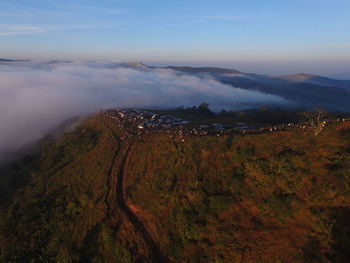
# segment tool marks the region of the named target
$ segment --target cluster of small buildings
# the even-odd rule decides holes
[[[335,121],[339,122],[343,122],[350,121],[350,118],[337,118],[337,120]]]
[[[158,114],[152,112],[132,109],[130,110],[119,109],[117,110],[109,110],[104,112],[105,117],[114,119],[125,131],[125,136],[120,137],[123,139],[131,135],[138,136],[159,133],[166,135],[180,142],[184,142],[186,136],[200,136],[213,135],[218,136],[223,135],[225,131],[232,128],[218,123],[214,123],[209,125],[189,125],[190,122],[174,116]]]
[[[104,112],[105,116],[114,119],[125,129],[127,134],[126,137],[132,134],[137,136],[150,134],[153,133],[160,133],[171,136],[180,136],[182,141],[186,129],[185,126],[190,123],[185,120],[175,117],[171,115],[167,115],[157,114],[152,112],[140,110],[133,109],[127,110],[120,110],[111,110]]]
[[[131,109],[129,110],[120,110],[113,110],[105,111],[104,113],[106,117],[115,119],[127,132],[126,136],[133,135],[139,136],[154,133],[159,133],[184,141],[184,136],[204,136],[208,135],[217,136],[225,135],[234,133],[243,134],[256,134],[274,132],[284,130],[295,127],[303,129],[309,128],[304,124],[289,123],[266,127],[254,127],[242,122],[237,122],[235,126],[233,127],[217,123],[198,125],[190,125],[189,121],[184,120],[171,115],[164,115],[142,110]],[[341,122],[350,121],[350,118],[338,118],[335,122]]]
[[[133,109],[131,110],[119,110],[107,111],[106,114],[110,117],[116,118],[122,123],[132,123],[137,126],[138,129],[143,129],[162,128],[169,128],[177,126],[189,124],[189,122],[173,116],[171,115],[162,115],[151,112]]]

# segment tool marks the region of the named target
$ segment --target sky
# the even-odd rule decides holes
[[[58,59],[139,61],[155,65],[167,65],[220,66],[236,68],[242,71],[271,74],[279,74],[305,72],[350,79],[350,0],[222,0],[218,1],[208,0],[178,0],[174,1],[158,0],[32,0],[0,0],[0,58]]]

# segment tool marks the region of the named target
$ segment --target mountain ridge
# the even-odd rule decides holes
[[[135,128],[133,123],[103,112],[90,117],[75,130],[56,140],[44,139],[36,155],[12,167],[0,179],[0,189],[8,198],[0,200],[0,249],[3,261],[16,263],[50,258],[54,261],[65,262],[214,262],[261,262],[309,262],[313,257],[325,262],[346,262],[350,257],[346,245],[350,240],[346,233],[350,233],[349,225],[345,223],[350,219],[349,183],[346,178],[350,165],[349,122],[336,123],[328,127],[316,138],[311,130],[299,128],[256,135],[190,136],[170,128],[168,133],[152,133]],[[11,178],[8,184],[14,193],[5,191],[4,178]]]
[[[10,59],[0,58],[0,62],[18,62],[25,61],[29,61],[31,60],[19,59]]]

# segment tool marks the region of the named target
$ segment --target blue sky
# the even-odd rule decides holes
[[[92,60],[96,59],[135,60],[161,65],[168,64],[208,65],[238,67],[243,70],[265,73],[305,72],[350,76],[350,0],[223,0],[219,1],[207,0],[178,0],[174,1],[160,0],[44,0],[0,0],[0,57],[74,59]]]

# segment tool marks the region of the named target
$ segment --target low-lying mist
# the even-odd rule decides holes
[[[222,84],[212,79],[205,79],[165,69],[153,69],[145,67],[134,67],[121,64],[101,63],[45,63],[23,62],[0,63],[0,158],[6,152],[10,152],[35,142],[65,120],[74,116],[87,115],[100,109],[113,108],[166,108],[197,105],[203,102],[208,102],[213,110],[225,109],[230,110],[240,110],[267,105],[282,106],[290,103],[281,97],[254,91],[250,91]]]

